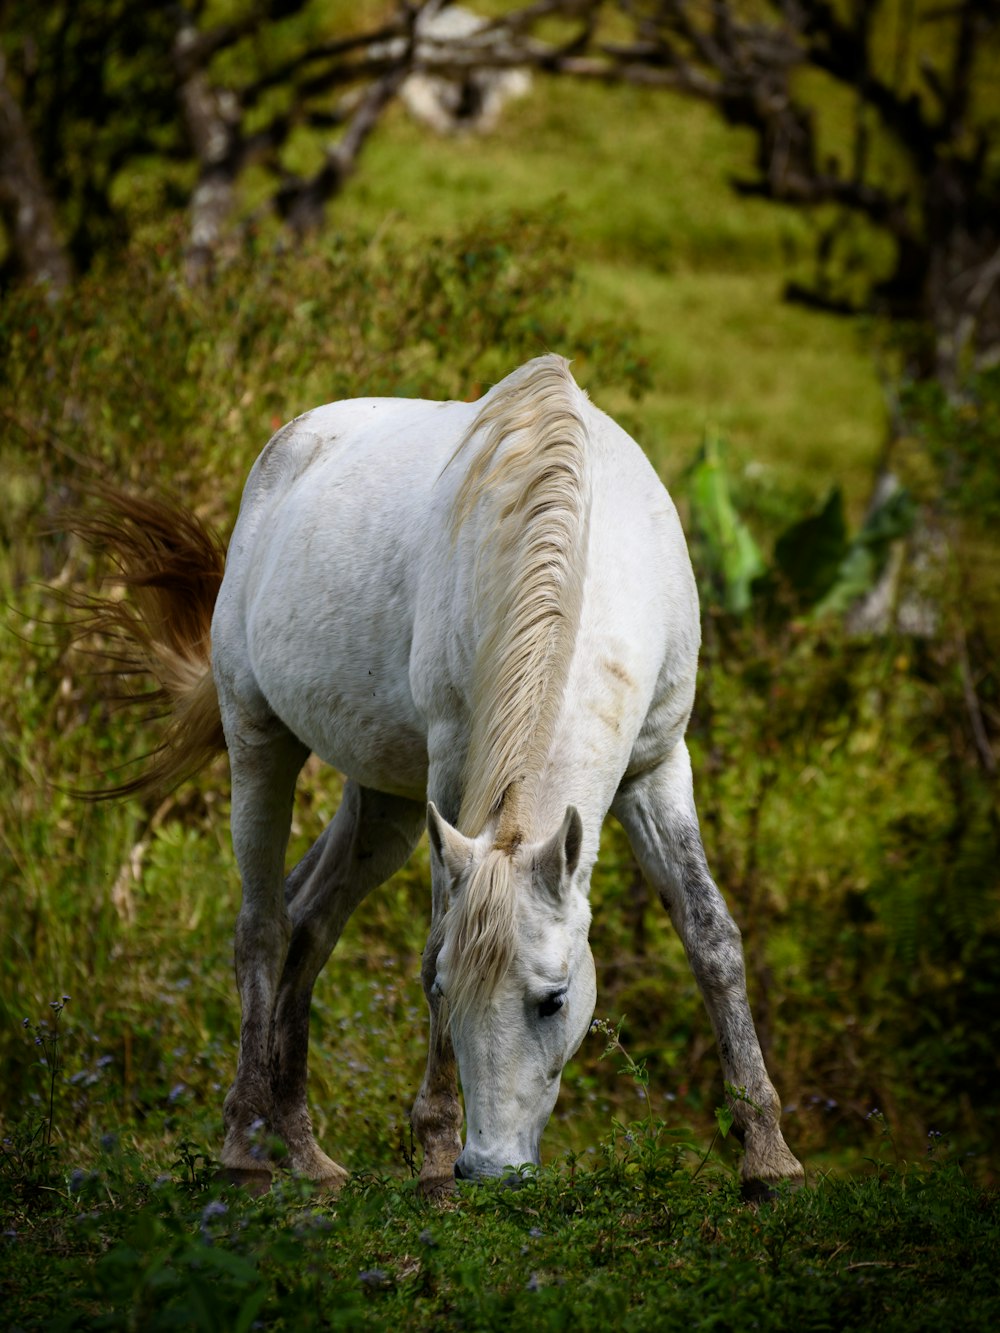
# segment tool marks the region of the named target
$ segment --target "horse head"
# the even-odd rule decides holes
[[[466,1180],[501,1175],[511,1166],[538,1164],[540,1137],[555,1105],[563,1069],[589,1030],[596,998],[595,968],[588,941],[591,912],[584,889],[577,882],[583,827],[578,812],[570,806],[558,831],[537,844],[512,839],[497,847],[491,832],[471,840],[447,823],[431,803],[428,814],[435,907],[445,909],[434,989],[445,1003],[465,1101],[467,1137],[455,1173]]]

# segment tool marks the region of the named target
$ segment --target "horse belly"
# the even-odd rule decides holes
[[[319,757],[366,787],[420,799],[426,793],[427,745],[425,728],[411,698],[407,677],[382,649],[365,653],[366,635],[350,637],[350,621],[336,626],[303,619],[302,608],[289,598],[282,609],[286,621],[282,632],[275,616],[257,617],[247,626],[250,663],[256,683],[274,714]]]

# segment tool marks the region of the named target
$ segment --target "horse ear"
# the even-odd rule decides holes
[[[427,825],[432,857],[435,858],[447,877],[449,889],[453,886],[472,859],[473,851],[473,842],[465,837],[442,817],[433,802],[429,802],[427,809]]]
[[[555,899],[562,897],[579,864],[582,846],[583,832],[582,820],[575,806],[568,806],[560,828],[550,839],[539,847],[535,855],[535,862],[542,882]]]

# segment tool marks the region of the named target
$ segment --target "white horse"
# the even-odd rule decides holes
[[[250,473],[222,575],[222,552],[196,520],[169,506],[118,497],[116,515],[101,530],[140,597],[144,619],[124,618],[176,705],[172,731],[145,784],[175,782],[225,743],[232,770],[232,836],[244,887],[235,940],[242,1019],[237,1075],[225,1102],[224,1169],[252,1188],[267,1188],[273,1164],[260,1161],[260,1125],[283,1139],[291,1168],[334,1190],[347,1175],[315,1142],[306,1103],[308,1026],[313,985],[355,906],[404,863],[427,825],[432,853],[432,922],[421,973],[430,1013],[429,1056],[411,1121],[424,1153],[420,1184],[428,1193],[539,1160],[540,1137],[557,1098],[562,1070],[589,1030],[596,994],[587,889],[605,813],[613,809],[679,932],[714,1026],[726,1080],[747,1092],[731,1108],[744,1140],[743,1183],[748,1195],[803,1176],[779,1129],[780,1104],[765,1068],[747,1000],[740,935],[705,864],[684,737],[695,688],[700,623],[694,578],[675,508],[638,446],[578,388],[562,358],[546,355],[516,370],[475,404],[363,398],[320,407],[275,434]],[[336,817],[286,879],[284,865],[296,778],[311,751],[347,777]],[[456,1078],[456,1060],[465,1103],[465,1144]]]

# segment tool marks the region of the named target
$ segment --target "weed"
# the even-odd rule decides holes
[[[57,1101],[63,1065],[61,1045],[63,1036],[60,1026],[60,1017],[71,996],[65,995],[49,1004],[50,1016],[36,1022],[25,1016],[20,1026],[31,1041],[36,1053],[32,1067],[41,1073],[42,1092],[39,1098],[40,1107],[12,1126],[0,1140],[0,1177],[4,1190],[24,1199],[52,1189],[58,1171],[56,1146],[53,1141]]]

